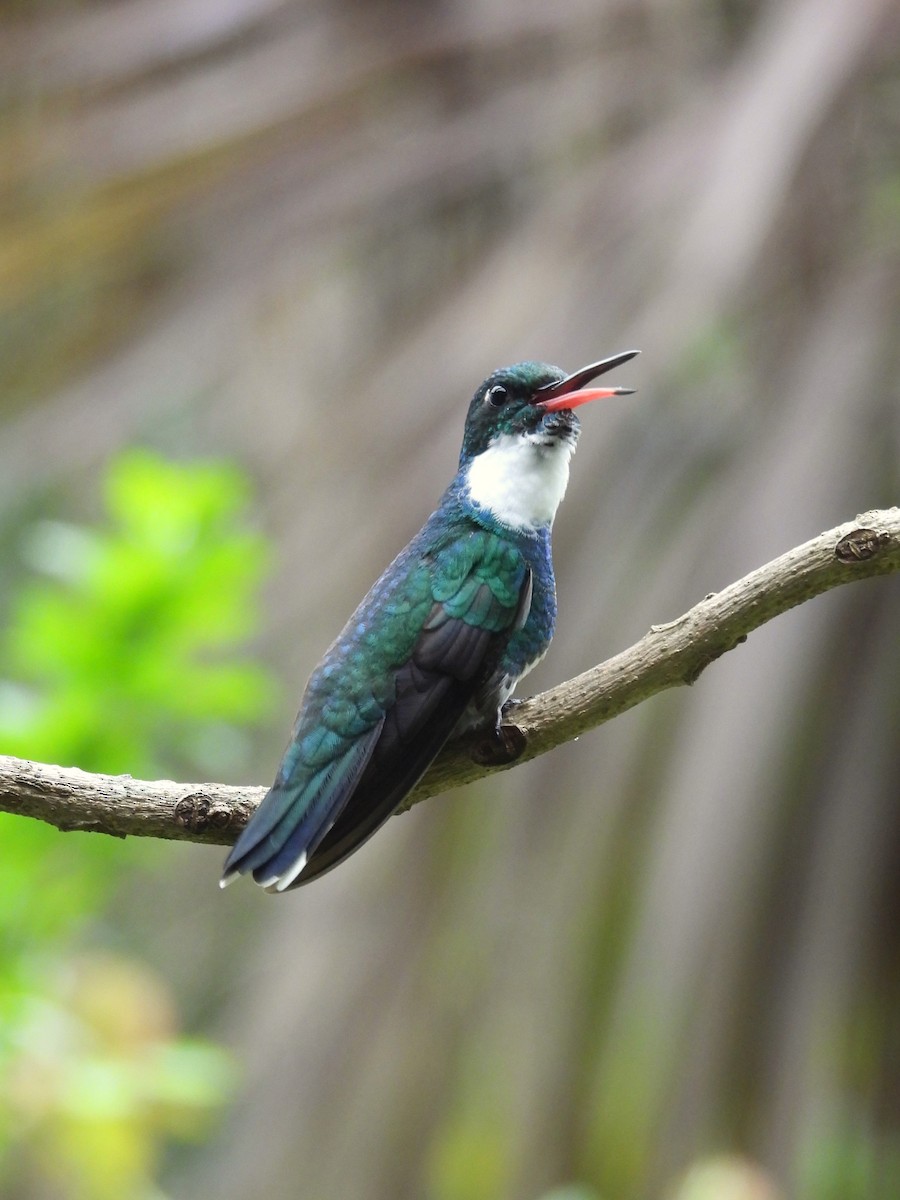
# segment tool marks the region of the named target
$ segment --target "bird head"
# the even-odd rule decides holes
[[[559,368],[545,363],[527,361],[496,371],[488,377],[475,393],[468,410],[460,462],[464,465],[485,451],[502,436],[520,437],[536,445],[567,444],[573,448],[579,433],[580,423],[574,409],[593,400],[632,393],[634,389],[622,387],[608,388],[586,387],[592,380],[635,357],[639,351],[628,351],[607,358],[568,375]]]

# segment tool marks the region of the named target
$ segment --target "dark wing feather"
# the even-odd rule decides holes
[[[351,854],[387,820],[430,765],[458,723],[474,693],[481,669],[499,650],[506,637],[467,625],[463,619],[448,619],[437,629],[423,631],[410,662],[396,671],[397,699],[387,714],[378,743],[354,793],[294,884],[298,886],[325,873]]]
[[[395,645],[388,660],[378,643],[371,650],[352,638],[338,638],[335,654],[313,676],[277,779],[226,861],[223,883],[250,871],[259,884],[278,891],[305,883],[335,866],[362,844],[395,810],[443,746],[469,704],[496,668],[509,637],[526,620],[531,594],[531,572],[516,549],[481,530],[447,544],[432,558],[419,559],[405,594],[419,603],[423,584],[425,607],[406,641],[383,636],[381,644]],[[366,633],[368,621],[394,613],[398,631],[411,608],[386,590],[380,580],[345,629]]]
[[[265,887],[277,887],[277,881],[286,880],[293,867],[299,870],[331,827],[358,783],[377,743],[383,720],[364,736],[351,743],[343,753],[315,771],[292,769],[292,745],[286,754],[275,783],[246,827],[226,860],[222,883],[227,883],[237,875],[252,872],[255,881]]]

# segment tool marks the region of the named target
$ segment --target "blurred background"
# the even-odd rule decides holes
[[[561,620],[552,652],[527,683],[537,691],[592,665],[793,544],[900,495],[900,70],[900,10],[888,0],[477,0],[437,3],[264,0],[17,0],[0,11],[0,750],[92,769],[263,784],[270,781],[306,676],[370,582],[419,526],[454,471],[467,399],[491,369],[529,357],[575,367],[636,345],[644,355],[615,378],[640,393],[589,411],[554,540]],[[0,848],[0,1191],[7,1200],[159,1200],[164,1197],[480,1200],[868,1200],[900,1194],[900,579],[844,587],[770,623],[688,689],[659,697],[550,756],[396,818],[337,873],[283,900],[243,885],[218,893],[219,850],[65,835],[6,817]]]

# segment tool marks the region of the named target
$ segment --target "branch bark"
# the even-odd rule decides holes
[[[404,808],[452,787],[533,758],[596,727],[655,694],[676,685],[693,683],[707,666],[773,617],[843,583],[900,571],[900,507],[869,512],[804,543],[695,605],[678,619],[654,627],[628,650],[556,687],[523,701],[513,710],[521,751],[513,762],[490,768],[480,763],[478,735],[469,735],[448,745],[404,803]],[[265,793],[265,788],[134,780],[129,776],[106,776],[0,756],[0,810],[42,820],[62,830],[84,830],[118,836],[147,836],[227,845],[232,843]]]

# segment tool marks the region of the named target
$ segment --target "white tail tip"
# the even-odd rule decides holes
[[[304,851],[295,861],[285,873],[284,872],[276,885],[276,891],[280,893],[288,889],[305,867],[308,855]]]

